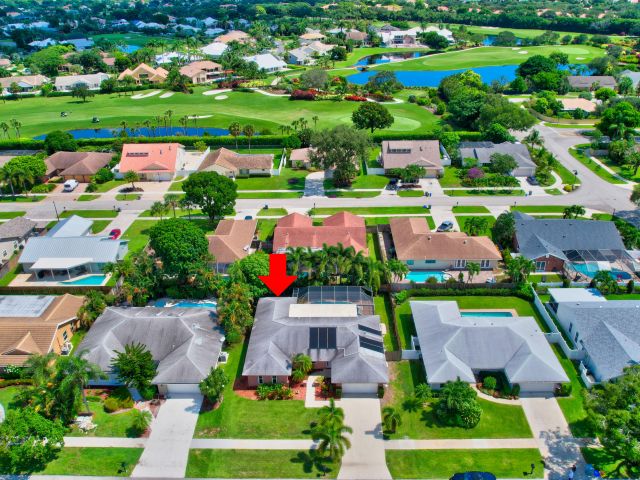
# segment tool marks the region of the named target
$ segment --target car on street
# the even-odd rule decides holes
[[[440,232],[447,232],[452,230],[454,225],[452,221],[444,221],[438,226],[437,231]]]

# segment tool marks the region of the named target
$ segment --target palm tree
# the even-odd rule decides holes
[[[387,406],[382,409],[383,417],[383,426],[385,431],[392,433],[396,431],[397,427],[401,425],[402,421],[401,414],[391,406]]]
[[[174,218],[176,218],[176,208],[179,207],[180,196],[176,194],[168,194],[165,198],[164,204],[167,208],[171,208],[173,211]]]
[[[298,276],[303,258],[306,252],[304,247],[296,247],[294,248],[289,248],[287,254],[288,252],[288,258],[290,269],[290,275]]]
[[[150,210],[151,215],[155,217],[160,217],[161,221],[163,218],[164,214],[166,214],[168,210],[168,206],[164,203],[160,201],[156,201],[151,205]]]
[[[188,217],[190,221],[191,219],[191,211],[198,205],[196,205],[189,199],[185,197],[184,197],[179,200],[179,205],[182,209],[186,209],[188,213]]]
[[[532,146],[536,146],[540,147],[544,145],[544,143],[543,139],[538,130],[534,129],[531,133],[524,138],[525,143],[526,143]]]
[[[395,259],[391,259],[387,261],[387,268],[390,273],[395,281],[395,282],[399,282],[403,280],[409,272],[408,266],[403,262],[399,260]]]
[[[31,378],[36,386],[40,386],[45,385],[52,376],[54,371],[52,367],[56,357],[57,357],[54,352],[50,352],[44,355],[40,354],[34,354],[30,356],[25,363],[23,373],[26,378]]]
[[[188,116],[184,115],[179,120],[180,125],[183,127],[183,131],[184,135],[187,135],[187,130],[186,130],[188,122]]]
[[[314,128],[317,128],[317,122],[319,121],[319,117],[316,115],[315,114],[312,118],[312,120],[314,123]]]
[[[321,407],[318,413],[319,417],[318,423],[322,425],[323,424],[342,424],[344,420],[344,411],[341,407],[336,407],[335,401],[332,397],[329,401],[329,405]]]
[[[63,378],[59,388],[64,392],[75,392],[80,391],[83,403],[87,412],[90,411],[84,390],[87,384],[92,380],[106,378],[106,376],[98,366],[90,362],[84,358],[86,351],[82,351],[78,355],[61,357],[58,363],[59,372]]]
[[[149,135],[151,132],[151,122],[150,120],[146,120],[142,122],[142,123],[145,127],[147,130],[147,136],[151,136]]]
[[[480,273],[480,264],[476,262],[467,262],[466,266],[468,273],[468,282],[471,283],[474,276]]]
[[[138,435],[142,435],[146,431],[150,424],[152,420],[153,416],[149,410],[144,410],[132,409],[131,413],[132,421],[131,427]]]
[[[8,131],[10,127],[8,126],[10,125],[5,122],[1,122],[0,124],[0,128],[2,129],[4,136],[8,138],[9,136]]]
[[[32,173],[26,170],[16,168],[11,172],[13,180],[17,185],[21,186],[21,188],[25,193],[28,197],[28,192],[27,185],[34,182],[34,178]]]
[[[334,423],[320,424],[312,430],[312,439],[319,442],[316,450],[322,455],[328,454],[329,458],[336,463],[339,459],[344,455],[345,451],[351,447],[351,442],[344,434],[354,432],[351,428],[341,423]]]
[[[229,126],[228,128],[230,135],[234,137],[236,146],[236,150],[238,147],[238,136],[241,134],[242,130],[241,125],[237,122],[232,122]]]
[[[586,212],[585,208],[580,205],[572,205],[570,206],[565,208],[563,212],[563,218],[566,219],[576,219],[580,216],[584,215]]]
[[[310,357],[301,353],[297,353],[294,357],[292,361],[292,368],[295,370],[299,370],[306,374],[312,370],[313,366],[312,361]]]
[[[131,183],[132,188],[135,192],[136,187],[134,182],[138,181],[139,180],[139,176],[135,171],[131,170],[127,171],[123,176],[124,181]]]
[[[526,282],[529,274],[535,270],[535,263],[531,260],[525,257],[520,255],[512,258],[507,264],[507,270],[512,279],[513,283],[521,283]]]
[[[251,138],[254,136],[255,132],[254,126],[250,124],[248,124],[243,127],[242,132],[248,139],[249,151],[251,150]]]
[[[167,117],[168,121],[169,131],[169,135],[171,135],[171,122],[172,116],[174,112],[173,111],[169,109],[163,114]]]
[[[21,122],[20,122],[14,118],[10,120],[10,124],[13,129],[14,127],[14,129],[16,133],[16,138],[19,138],[20,136],[20,129],[22,125]]]
[[[15,198],[14,181],[14,173],[15,169],[13,170],[9,169],[5,167],[0,169],[0,180],[4,182],[9,185],[12,193],[12,198]]]

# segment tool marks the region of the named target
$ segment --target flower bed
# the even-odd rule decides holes
[[[355,95],[348,95],[343,98],[348,101],[362,102],[366,102],[367,100],[367,98],[363,96]]]

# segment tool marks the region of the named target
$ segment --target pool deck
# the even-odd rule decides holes
[[[62,276],[60,276],[58,280],[50,281],[36,280],[33,274],[29,273],[23,273],[17,275],[15,279],[9,284],[9,287],[69,287],[71,288],[81,286],[90,287],[103,286],[108,282],[111,276],[110,274],[106,274],[103,282],[99,284],[83,284],[63,283],[69,281],[73,282],[84,278],[103,274],[88,274],[70,278]]]

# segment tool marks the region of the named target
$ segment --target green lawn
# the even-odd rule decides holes
[[[182,187],[183,184],[185,180],[183,177],[183,179],[176,181],[172,182],[169,188],[169,192],[183,192]]]
[[[130,193],[128,194],[117,194],[114,198],[118,201],[133,201],[138,200],[142,198],[140,194],[134,193]]]
[[[424,215],[430,213],[430,209],[417,206],[409,206],[405,207],[348,207],[344,208],[338,207],[323,207],[311,209],[311,215],[331,215],[345,211],[352,213],[355,215],[382,215],[405,214],[409,214]]]
[[[16,407],[12,405],[15,397],[20,391],[24,387],[14,386],[2,388],[0,390],[0,404],[4,407],[5,411],[7,411],[16,408]]]
[[[101,193],[107,192],[117,187],[123,186],[122,185],[126,182],[123,180],[112,180],[99,185],[98,183],[96,192]]]
[[[601,178],[606,181],[613,184],[623,184],[627,183],[626,181],[617,177],[606,170],[600,165],[595,162],[584,154],[584,150],[579,147],[586,147],[589,145],[578,145],[577,148],[570,148],[569,153],[575,158]]]
[[[122,238],[129,240],[128,256],[134,254],[142,250],[147,244],[149,240],[148,229],[158,222],[156,220],[135,220],[132,224],[124,233]]]
[[[0,212],[0,219],[11,219],[22,216],[27,212],[21,211],[13,211],[9,212]]]
[[[315,478],[321,476],[325,478],[336,478],[339,469],[339,465],[323,463],[327,475],[322,475],[315,465],[309,452],[305,451],[285,450],[207,450],[191,449],[189,455],[186,476],[193,478]]]
[[[548,55],[557,50],[568,54],[570,63],[587,63],[595,57],[605,56],[604,49],[583,45],[558,45],[556,46],[527,46],[515,50],[510,47],[498,47],[492,46],[447,52],[442,54],[433,55],[402,62],[381,64],[371,68],[377,70],[391,70],[395,71],[420,70],[442,70],[459,69],[498,65],[517,65],[534,55]]]
[[[385,295],[383,295],[374,297],[374,303],[375,313],[380,316],[381,321],[386,327],[387,333],[383,337],[385,350],[390,351],[395,351],[399,349],[397,340],[393,334],[391,323],[392,313],[390,299]]]
[[[142,454],[143,448],[67,448],[62,449],[55,460],[49,463],[45,469],[39,473],[46,475],[74,475],[97,476],[116,476],[129,477]],[[121,468],[123,463],[127,466],[125,470]]]
[[[389,182],[389,178],[381,175],[360,175],[355,178],[350,188],[355,189],[381,189],[385,187]],[[324,179],[323,185],[325,190],[332,190],[336,188],[332,178]]]
[[[616,459],[603,448],[590,447],[580,448],[586,462],[592,464],[597,469],[605,473],[604,478],[638,478],[638,473],[631,475],[623,468],[617,470],[620,461]]]
[[[550,189],[545,189],[545,192],[550,195],[563,195],[562,191],[556,188],[552,188]]]
[[[580,185],[581,183],[580,178],[562,164],[558,162],[553,170],[560,176],[563,184],[574,185]]]
[[[126,411],[119,413],[109,413],[105,412],[102,401],[89,401],[89,408],[94,414],[93,421],[97,426],[97,428],[87,433],[82,432],[75,427],[71,427],[71,431],[67,433],[68,436],[79,437],[89,436],[90,437],[138,437],[131,428],[133,419],[131,410]]]
[[[93,221],[93,223],[91,227],[91,231],[93,234],[97,234],[103,231],[111,222],[110,220],[95,220],[97,221]]]
[[[567,206],[549,206],[546,205],[542,206],[510,206],[511,211],[517,211],[525,213],[563,213]]]
[[[442,188],[453,187],[461,187],[461,169],[457,167],[453,166],[445,166],[444,169],[444,175],[438,179],[438,180]]]
[[[335,62],[334,68],[342,68],[355,65],[358,61],[367,56],[392,52],[397,53],[397,49],[392,47],[363,47],[361,48],[354,48],[353,51],[348,53],[347,60]],[[403,49],[401,53],[419,51],[428,51],[428,48],[417,48],[413,49]]]
[[[529,277],[529,281],[538,283],[543,281],[543,277],[545,282],[562,282],[563,278],[561,275],[553,273],[547,273],[543,274],[531,274]]]
[[[22,273],[22,267],[19,263],[14,269],[8,272],[1,278],[0,279],[0,286],[7,286],[16,278],[17,274]]]
[[[424,196],[424,191],[422,190],[399,190],[396,194],[400,197],[420,197]]]
[[[365,222],[367,226],[381,225],[390,224],[390,217],[365,217]],[[430,229],[432,230],[435,229],[435,222],[431,216],[424,216]]]
[[[467,233],[470,233],[466,225],[467,220],[474,218],[485,218],[487,221],[487,226],[485,230],[480,234],[482,235],[492,237],[492,228],[496,220],[493,216],[487,215],[479,217],[469,216],[456,215],[455,217],[460,227],[460,231]]]
[[[486,207],[482,206],[454,206],[452,209],[453,214],[458,213],[462,214],[465,213],[490,213],[488,209]]]
[[[468,471],[488,471],[500,478],[525,478],[523,472],[529,473],[531,463],[537,465],[532,476],[527,475],[526,478],[542,478],[544,470],[540,453],[535,449],[498,449],[480,450],[408,450],[404,451],[392,450],[386,450],[387,465],[393,478],[420,478],[437,479],[450,478],[453,474]]]
[[[194,436],[198,438],[254,438],[277,439],[300,439],[309,438],[308,429],[311,422],[317,420],[317,409],[306,409],[303,401],[297,400],[275,401],[261,401],[244,398],[237,395],[233,392],[234,379],[241,375],[246,349],[246,342],[232,348],[229,353],[229,361],[224,367],[225,371],[231,380],[224,391],[224,401],[218,409],[201,413],[199,416]]]
[[[359,191],[342,190],[338,191],[326,191],[325,193],[327,197],[332,198],[371,198],[379,196],[381,192],[379,191]]]
[[[71,216],[76,215],[85,218],[115,218],[118,214],[118,212],[114,210],[64,210],[60,215],[61,218],[67,218]]]
[[[369,256],[375,260],[380,260],[381,256],[380,249],[377,237],[377,235],[373,233],[366,233],[367,241],[367,245]]]
[[[287,215],[287,210],[283,208],[279,208],[275,207],[277,208],[269,208],[267,209],[263,208],[258,212],[257,216],[259,217],[274,216],[278,216],[282,217]]]
[[[258,238],[262,241],[265,241],[272,237],[277,221],[278,220],[272,219],[265,219],[261,220],[258,220],[257,229]]]
[[[504,190],[505,189],[497,190],[485,190],[473,189],[471,190],[444,190],[444,194],[450,196],[456,197],[465,196],[525,196],[525,191],[520,189]]]
[[[303,196],[303,191],[293,192],[266,192],[238,192],[238,199],[274,199],[295,198],[299,198]]]
[[[45,199],[46,197],[42,195],[28,195],[30,196],[19,195],[13,196],[9,195],[0,196],[0,203],[33,203],[41,201]]]
[[[81,202],[88,201],[92,201],[100,198],[100,195],[88,194],[82,194],[84,195],[80,195],[77,199],[77,201]]]

